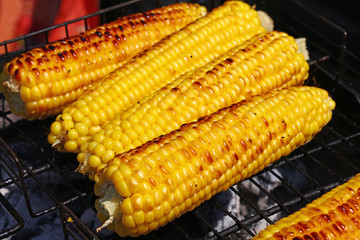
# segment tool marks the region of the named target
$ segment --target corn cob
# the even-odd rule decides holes
[[[87,87],[122,65],[138,53],[150,47],[163,38],[206,14],[205,7],[195,4],[182,3],[168,6],[143,13],[139,13],[120,18],[115,21],[85,32],[76,36],[49,44],[44,47],[32,49],[7,63],[4,67],[1,79],[0,89],[10,103],[10,110],[20,116],[27,119],[41,119],[58,113],[66,106],[78,98]]]
[[[69,152],[79,152],[81,145],[87,141],[89,137],[98,132],[107,121],[112,120],[114,116],[157,90],[186,72],[204,65],[236,45],[250,38],[254,35],[265,31],[261,24],[256,12],[248,5],[239,1],[228,1],[214,9],[206,16],[191,24],[176,33],[161,41],[144,53],[134,58],[127,64],[112,73],[102,81],[84,94],[70,106],[64,109],[51,126],[51,131],[48,138],[49,143],[59,150],[65,150]]]
[[[337,187],[310,203],[300,210],[280,220],[274,224],[269,226],[252,239],[257,240],[270,239],[314,240],[327,239],[325,240],[360,239],[360,215],[359,211],[360,201],[360,174],[358,174],[347,182]]]
[[[147,233],[173,220],[182,214],[195,208],[218,192],[226,190],[235,183],[260,171],[268,165],[283,156],[290,154],[293,150],[309,141],[317,133],[330,121],[335,104],[326,91],[320,88],[303,86],[288,88],[270,92],[239,102],[189,124],[185,124],[178,130],[154,139],[141,146],[118,155],[112,160],[108,162],[107,166],[95,175],[95,194],[101,198],[95,200],[99,219],[104,223],[98,230],[106,226],[115,231],[121,236],[135,236]]]
[[[94,135],[90,142],[83,145],[77,159],[80,163],[79,171],[89,173],[90,178],[117,154],[138,146],[156,137],[177,129],[183,124],[188,123],[253,95],[257,95],[278,88],[302,84],[307,77],[309,67],[303,54],[298,52],[298,48],[294,38],[282,32],[273,31],[259,34],[232,49],[204,66],[182,76],[143,100],[117,115],[115,119],[105,124],[101,130]]]

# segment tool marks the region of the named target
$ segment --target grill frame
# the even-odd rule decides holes
[[[220,193],[194,210],[147,236],[152,239],[178,239],[250,239],[266,225],[271,224],[280,218],[290,214],[340,184],[345,182],[360,171],[360,164],[355,161],[360,158],[360,116],[355,109],[360,109],[360,84],[358,80],[360,73],[355,67],[360,65],[360,58],[346,48],[347,31],[308,8],[299,1],[293,0],[255,1],[246,1],[267,12],[275,20],[275,29],[285,31],[296,37],[306,37],[310,54],[310,73],[308,84],[323,87],[331,93],[337,103],[333,119],[311,142],[273,164],[256,175],[233,186],[226,192]],[[40,219],[51,214],[56,215],[64,239],[114,239],[118,237],[106,230],[96,234],[95,228],[101,224],[96,220],[88,222],[84,220],[84,212],[89,211],[91,216],[95,216],[94,202],[96,198],[92,191],[92,183],[84,176],[73,174],[76,165],[76,156],[70,154],[54,152],[46,141],[46,134],[53,119],[31,122],[19,119],[9,112],[4,96],[0,94],[0,189],[9,189],[19,192],[26,212],[22,212],[0,191],[0,210],[8,213],[8,225],[0,230],[0,239],[18,234],[30,221]],[[22,51],[8,52],[7,45],[17,41],[25,41],[24,51],[36,46],[26,44],[33,36],[47,33],[56,28],[63,28],[66,33],[69,24],[82,20],[87,29],[87,19],[99,15],[103,23],[109,21],[106,16],[113,11],[123,14],[136,10],[141,11],[147,10],[145,4],[140,0],[132,0],[102,10],[86,16],[0,43],[0,47],[5,48],[5,54],[0,56],[0,67]],[[38,188],[51,204],[42,206],[36,203],[37,193]],[[240,205],[241,213],[234,213],[226,207],[234,202]],[[199,3],[206,5],[209,10],[223,2],[213,0]],[[215,213],[224,219],[214,219],[209,216]],[[153,1],[156,6],[163,5],[162,1]],[[289,172],[302,180],[289,177]],[[300,184],[307,184],[305,191]],[[187,225],[195,224],[199,229]],[[268,203],[260,203],[259,199]],[[44,45],[49,42],[45,39]]]

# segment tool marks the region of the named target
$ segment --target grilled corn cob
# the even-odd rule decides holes
[[[40,48],[33,49],[13,59],[5,65],[1,77],[0,89],[5,95],[10,104],[11,111],[20,116],[27,119],[41,119],[58,113],[66,106],[78,98],[87,87],[122,65],[138,53],[148,48],[166,36],[178,30],[193,21],[205,15],[206,8],[197,4],[178,3],[143,13],[135,14],[120,18],[116,21],[104,25],[70,38],[52,43]]]
[[[359,210],[360,202],[360,174],[358,174],[347,182],[335,188],[298,211],[280,220],[273,225],[268,226],[265,230],[261,231],[253,240],[271,239],[276,240],[280,239],[293,240],[341,240],[360,239],[360,214]]]
[[[177,129],[183,124],[188,123],[253,95],[257,95],[278,88],[302,84],[308,75],[308,65],[303,54],[298,52],[298,48],[294,38],[282,32],[273,31],[256,35],[249,40],[235,47],[206,65],[182,76],[143,100],[117,115],[115,119],[105,124],[101,130],[94,135],[90,142],[83,145],[78,155],[79,167],[80,172],[89,173],[90,178],[117,154],[138,146],[156,137]]]
[[[147,51],[133,59],[127,64],[107,76],[101,83],[94,86],[69,107],[65,108],[52,125],[48,140],[56,149],[72,152],[79,152],[80,146],[86,142],[90,136],[99,131],[106,122],[113,119],[115,115],[139,101],[175,79],[179,76],[188,71],[204,65],[238,44],[265,30],[261,25],[256,11],[252,9],[249,5],[239,1],[228,1],[214,9],[206,16],[191,24],[176,33],[161,41]]]
[[[226,190],[235,183],[260,171],[282,156],[290,154],[294,149],[307,142],[326,125],[331,118],[335,104],[326,91],[319,88],[302,86],[283,89],[269,92],[259,96],[255,96],[222,109],[195,122],[183,125],[180,129],[152,140],[139,147],[118,155],[112,160],[108,162],[107,166],[95,175],[95,194],[100,197],[96,202],[99,219],[105,223],[99,229],[106,226],[115,231],[122,236],[135,236],[147,233],[173,220],[182,214],[195,208],[218,192]]]

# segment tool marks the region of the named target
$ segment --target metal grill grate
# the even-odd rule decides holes
[[[360,171],[360,89],[359,74],[360,59],[346,49],[346,31],[308,9],[297,1],[274,0],[272,1],[251,1],[250,3],[267,12],[274,18],[276,29],[285,31],[296,37],[306,37],[310,53],[310,70],[309,85],[317,85],[330,91],[337,104],[332,121],[311,142],[285,157],[256,175],[231,187],[228,191],[218,194],[197,208],[164,227],[150,234],[147,239],[250,239],[267,225],[299,209],[309,202],[347,180]],[[70,154],[54,152],[46,141],[47,132],[53,119],[31,122],[18,119],[9,112],[2,94],[0,100],[0,213],[0,238],[12,236],[25,236],[23,230],[36,223],[41,231],[46,230],[42,225],[51,224],[53,236],[59,234],[59,239],[119,239],[115,234],[107,230],[96,233],[95,229],[100,225],[94,207],[93,183],[84,176],[73,173],[77,166],[75,156]],[[105,23],[107,14],[113,11],[121,14],[128,13],[134,9],[141,10],[146,9],[145,2],[129,1],[82,18],[1,43],[0,48],[4,48],[6,53],[0,57],[0,68],[8,60],[21,52],[7,52],[7,45],[17,41],[26,41],[24,50],[33,47],[26,43],[33,35],[45,34],[45,45],[47,32],[59,27],[66,29],[68,24],[82,20],[87,27],[87,19],[99,15]],[[222,1],[198,1],[211,9]],[[162,1],[154,1],[154,5],[163,5]],[[39,234],[39,239],[45,236],[36,232],[31,234]]]

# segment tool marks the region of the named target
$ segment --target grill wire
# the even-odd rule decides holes
[[[233,186],[227,191],[218,194],[192,211],[147,236],[146,239],[250,239],[263,228],[281,218],[290,214],[360,172],[360,91],[359,80],[360,74],[356,67],[360,65],[360,59],[346,48],[347,32],[296,1],[274,0],[272,1],[249,1],[258,9],[265,10],[274,20],[276,30],[286,31],[295,37],[306,37],[310,56],[310,74],[307,84],[322,87],[329,91],[337,104],[331,122],[311,142],[275,163],[256,175]],[[86,177],[74,172],[77,166],[76,155],[54,152],[46,139],[52,119],[31,122],[19,119],[10,113],[3,95],[0,96],[0,238],[35,237],[32,239],[45,239],[50,236],[54,239],[120,239],[113,233],[105,229],[98,233],[94,230],[102,224],[97,220],[94,205],[93,183]],[[101,16],[102,22],[110,21],[105,17],[112,12],[123,14],[146,10],[146,4],[137,0],[125,2],[79,19],[33,33],[25,36],[0,43],[0,48],[5,49],[5,54],[0,57],[0,68],[7,61],[21,52],[7,52],[7,45],[24,40],[25,49],[33,47],[26,43],[35,35],[44,35],[47,44],[46,34],[54,28],[62,28],[66,31],[68,24],[82,20],[87,27],[87,19],[96,15]],[[220,4],[222,1],[198,1],[210,9]],[[36,225],[39,230],[35,232],[30,231],[32,224]],[[153,7],[165,4],[160,1],[155,1]]]

